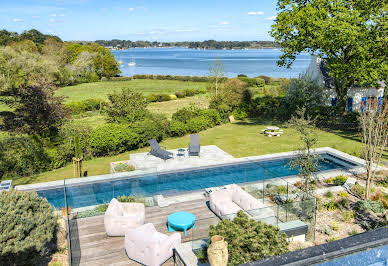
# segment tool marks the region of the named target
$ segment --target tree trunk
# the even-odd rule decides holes
[[[345,114],[347,111],[347,90],[344,92],[343,90],[339,90],[338,92],[337,90],[337,106],[340,113],[341,114]]]
[[[367,170],[367,178],[366,183],[365,196],[365,200],[369,200],[370,194],[370,189],[371,179],[372,175],[371,170]]]

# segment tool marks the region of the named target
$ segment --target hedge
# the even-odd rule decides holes
[[[206,118],[209,122],[209,126],[212,127],[213,127],[216,125],[222,124],[221,123],[221,118],[217,110],[213,109],[204,109],[199,112],[200,116],[202,116]]]
[[[133,79],[145,79],[164,80],[174,80],[183,81],[202,82],[207,82],[209,81],[209,77],[203,76],[183,76],[163,75],[135,75],[134,74]]]
[[[51,163],[50,158],[40,143],[33,139],[28,137],[10,137],[0,141],[0,179],[17,177],[22,176],[28,176],[42,172],[51,169],[50,165]]]
[[[175,137],[184,136],[188,131],[188,126],[184,123],[180,121],[175,120],[171,120],[169,124],[169,135]]]
[[[146,120],[140,121],[134,123],[129,126],[133,132],[137,134],[140,138],[138,140],[137,147],[143,147],[147,145],[148,145],[148,140],[153,139],[157,139],[155,140],[160,141],[164,138],[166,129],[159,122],[161,121],[154,120],[150,118],[147,118]]]
[[[209,121],[206,117],[202,116],[198,116],[189,120],[187,123],[188,131],[191,133],[197,133],[210,127],[211,127],[211,121]]]
[[[88,111],[92,111],[99,110],[105,106],[107,104],[106,103],[103,99],[97,98],[95,99],[88,99],[81,101],[75,101],[66,103],[65,106],[70,109],[71,109],[73,115],[74,114],[79,114],[84,113]]]
[[[10,191],[3,191],[0,195],[0,265],[32,265],[39,264],[43,261],[41,257],[46,256],[49,251],[49,243],[53,240],[57,222],[52,207],[45,198],[38,197],[37,192],[24,192],[14,190]]]
[[[125,151],[134,149],[138,147],[139,141],[143,136],[140,136],[131,129],[129,127],[127,124],[114,124],[112,123],[103,125],[95,129],[91,134],[89,141],[90,146],[94,154],[98,156],[103,156],[107,155],[120,153]]]

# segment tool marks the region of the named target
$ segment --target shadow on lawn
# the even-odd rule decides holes
[[[285,124],[285,122],[273,120],[252,119],[251,119],[247,120],[234,122],[236,123],[233,123],[237,125],[252,126],[271,126],[286,127]]]

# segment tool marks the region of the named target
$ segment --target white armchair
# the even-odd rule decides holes
[[[133,260],[148,266],[158,266],[160,265],[173,256],[173,250],[175,246],[181,243],[181,236],[179,233],[175,233],[169,236],[161,233],[157,232],[153,224],[152,223],[148,223],[138,228],[127,228],[125,235],[125,249],[127,254],[129,258]]]
[[[125,229],[129,227],[135,228],[140,226],[144,224],[145,218],[145,209],[144,204],[140,203],[123,203],[119,202],[114,197],[109,204],[104,216],[104,222],[105,230],[108,236],[125,236]]]

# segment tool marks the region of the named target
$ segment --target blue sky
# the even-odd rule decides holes
[[[276,15],[276,0],[167,0],[38,0],[0,0],[0,29],[4,28],[10,31],[20,32],[26,29],[36,28],[44,33],[58,35],[64,40],[79,40],[116,39],[163,41],[189,41],[213,39],[220,40],[272,40],[268,33]]]

